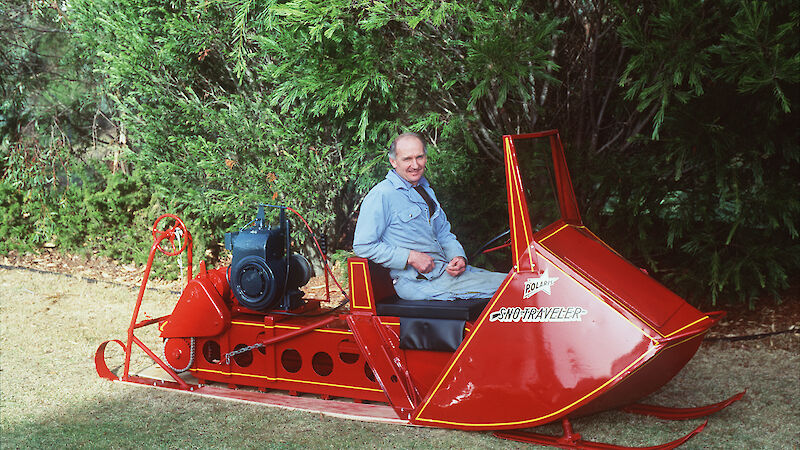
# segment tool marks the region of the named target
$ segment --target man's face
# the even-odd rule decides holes
[[[422,142],[413,136],[401,138],[396,144],[395,153],[396,159],[390,158],[390,162],[400,176],[414,185],[416,185],[424,174],[425,166],[427,159]]]

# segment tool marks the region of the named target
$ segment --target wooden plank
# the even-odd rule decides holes
[[[144,384],[117,380],[121,383],[158,389],[230,401],[254,404],[284,409],[317,413],[332,417],[370,422],[410,425],[408,421],[399,418],[392,407],[386,404],[370,403],[357,403],[349,399],[331,399],[325,400],[310,394],[290,395],[281,391],[261,392],[247,387],[233,389],[207,385],[195,387],[192,391],[188,391]],[[173,380],[160,367],[154,365],[137,372],[136,376],[155,380],[166,381]],[[197,384],[197,380],[187,372],[180,375],[189,384]]]

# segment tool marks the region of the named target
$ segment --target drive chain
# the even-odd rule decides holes
[[[194,362],[195,356],[196,338],[192,337],[190,340],[190,358],[189,362],[185,368],[181,369],[176,368],[171,365],[168,360],[166,353],[167,342],[169,341],[169,338],[165,339],[164,346],[164,362],[169,368],[177,373],[181,373],[186,371],[190,369]]]
[[[229,366],[231,357],[256,349],[264,347],[264,344],[260,343],[257,343],[250,346],[244,347],[225,354],[225,364]]]

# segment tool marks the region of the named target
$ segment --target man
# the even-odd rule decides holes
[[[447,300],[477,298],[491,298],[507,275],[469,266],[462,246],[450,230],[451,226],[434,193],[424,175],[427,158],[426,144],[420,136],[414,133],[403,133],[391,143],[388,155],[392,167],[385,179],[372,188],[362,203],[355,232],[353,249],[356,254],[389,268],[398,297],[409,300]]]

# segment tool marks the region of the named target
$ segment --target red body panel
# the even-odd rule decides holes
[[[309,324],[309,319],[291,318],[277,321],[271,316],[264,317],[240,315],[232,319],[230,331],[222,335],[197,341],[197,357],[191,373],[202,382],[218,382],[236,386],[252,386],[260,388],[312,393],[363,400],[386,401],[386,396],[378,384],[367,376],[369,372],[365,360],[355,342],[352,334],[342,320],[292,338],[231,357],[227,363],[225,355],[237,349],[270,339],[280,337]]]
[[[230,324],[230,310],[223,300],[215,285],[210,282],[208,275],[201,275],[188,283],[168,320],[163,324],[161,336],[165,338],[188,337],[202,337],[219,335],[225,331]]]
[[[701,313],[681,298],[647,275],[640,269],[629,263],[583,226],[579,226],[556,223],[557,227],[552,233],[549,227],[541,233],[542,237],[537,240],[542,246],[606,295],[652,327],[661,336],[669,336],[680,328],[703,317]]]
[[[552,421],[587,403],[616,383],[654,352],[653,342],[634,324],[584,287],[555,262],[540,257],[542,274],[512,273],[479,320],[473,333],[456,354],[434,391],[430,393],[413,419],[415,423],[470,429],[498,429],[527,427]],[[540,291],[525,299],[525,285],[531,280],[541,279],[545,276],[555,282],[549,287],[550,293]]]

